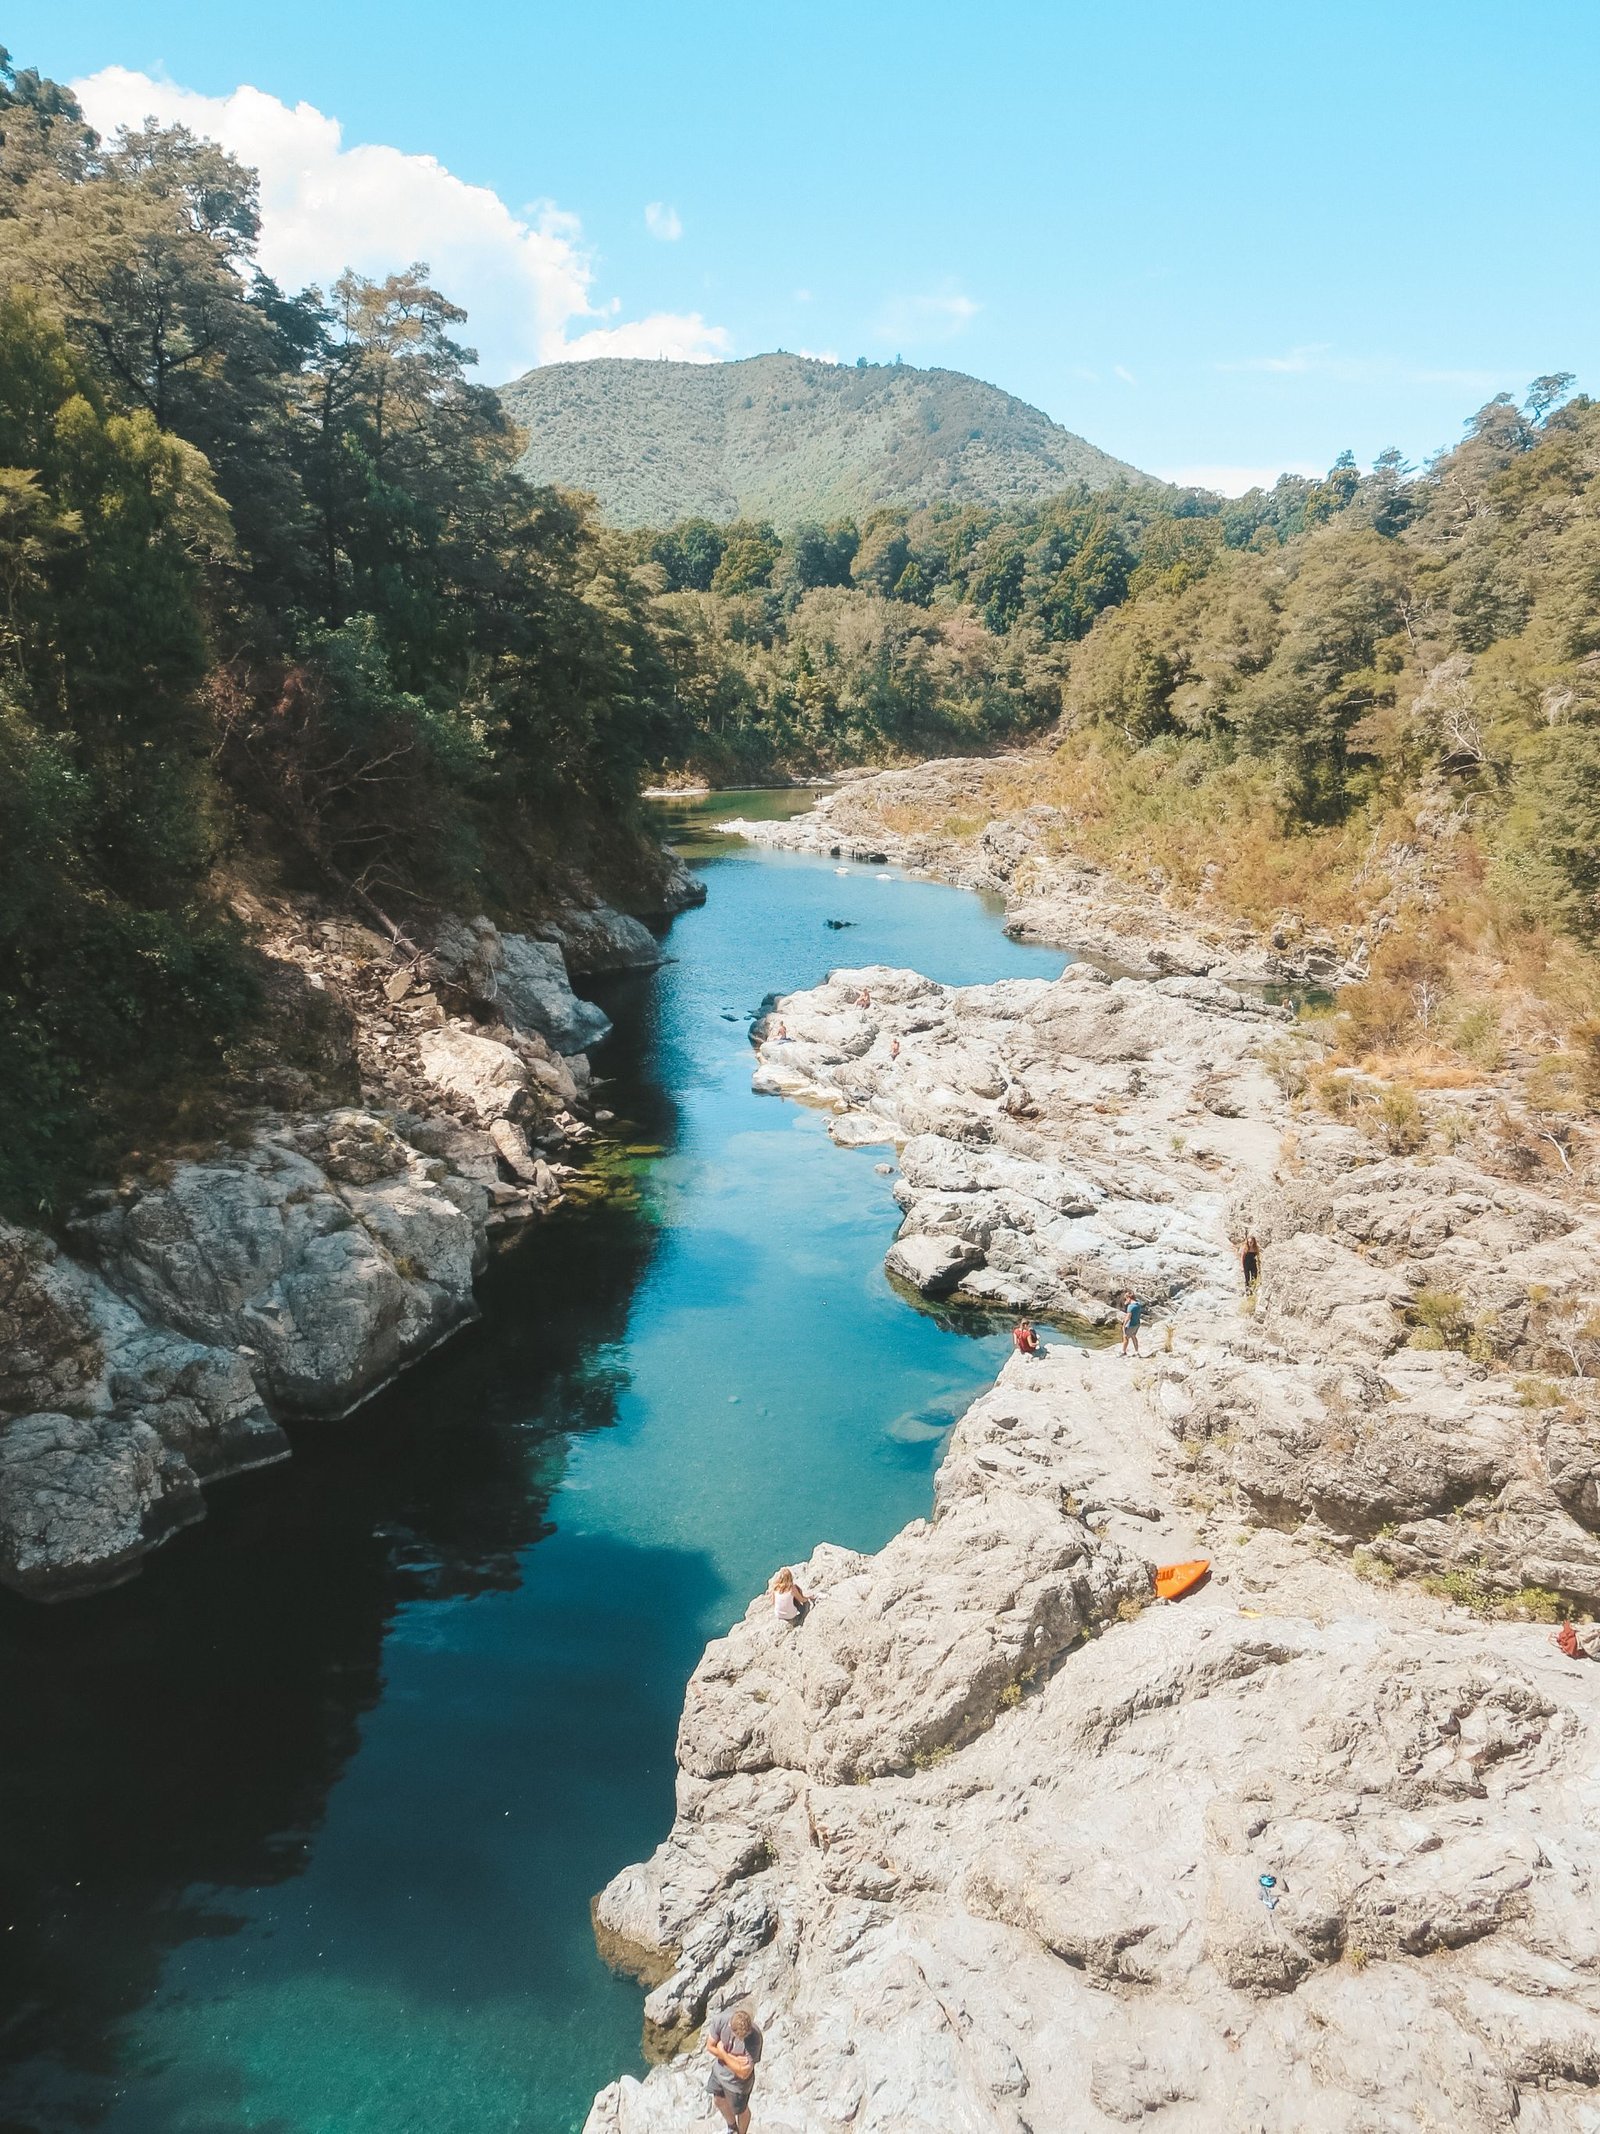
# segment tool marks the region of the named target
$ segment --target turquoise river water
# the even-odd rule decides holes
[[[956,983],[1060,971],[1062,956],[1013,945],[983,899],[893,873],[759,851],[708,832],[717,813],[791,810],[802,796],[729,795],[668,809],[671,831],[708,880],[708,903],[672,924],[665,967],[607,991],[617,1030],[594,1060],[618,1120],[598,1165],[614,1190],[563,1211],[498,1260],[483,1284],[484,1319],[344,1425],[299,1428],[291,1464],[215,1491],[210,1516],[121,1591],[64,1609],[0,1608],[0,2134],[569,2134],[603,2081],[639,2070],[640,1989],[598,1962],[587,1910],[593,1892],[665,1835],[672,1813],[674,1734],[688,1672],[774,1569],[824,1539],[874,1549],[927,1504],[948,1425],[999,1365],[1004,1329],[913,1310],[888,1287],[880,1260],[897,1218],[880,1151],[839,1152],[816,1113],[751,1094],[748,1029],[766,994],[816,983],[830,966],[889,961]]]

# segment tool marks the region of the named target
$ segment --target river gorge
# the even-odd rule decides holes
[[[622,1863],[646,1853],[672,1819],[674,1733],[689,1671],[776,1567],[826,1540],[872,1550],[929,1507],[931,1476],[954,1417],[995,1374],[1006,1339],[980,1316],[912,1309],[881,1272],[898,1214],[874,1153],[836,1150],[819,1113],[752,1095],[749,1029],[769,992],[812,985],[837,963],[908,964],[950,983],[1058,974],[1064,954],[1007,940],[998,902],[880,868],[767,851],[708,834],[717,818],[806,806],[794,793],[664,808],[668,830],[705,873],[708,902],[673,922],[664,968],[604,987],[617,1032],[596,1054],[597,1100],[617,1114],[591,1164],[588,1190],[498,1257],[479,1286],[484,1318],[342,1423],[293,1426],[294,1460],[214,1489],[207,1523],[158,1553],[132,1586],[56,1609],[0,1600],[6,2005],[0,2123],[11,2134],[403,2134],[562,2134],[581,2125],[596,2089],[639,2062],[639,1993],[596,1956],[589,1900]]]

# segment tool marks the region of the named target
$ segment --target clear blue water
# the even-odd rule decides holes
[[[122,1591],[63,1611],[0,1606],[0,2134],[567,2134],[604,2080],[639,2067],[640,1989],[607,1973],[593,1950],[588,1901],[613,1871],[652,1849],[671,1820],[674,1736],[686,1675],[775,1567],[826,1539],[871,1549],[923,1510],[948,1424],[997,1367],[1004,1331],[913,1311],[887,1287],[880,1260],[897,1218],[878,1151],[837,1151],[817,1114],[751,1095],[748,1026],[766,994],[816,982],[830,966],[886,961],[956,982],[1059,971],[1062,958],[1007,942],[996,909],[963,892],[704,837],[710,816],[802,805],[797,796],[723,796],[669,815],[709,882],[708,904],[674,922],[662,971],[611,987],[617,1034],[596,1059],[619,1123],[599,1167],[611,1190],[547,1223],[491,1270],[484,1321],[344,1426],[299,1430],[292,1464],[216,1492],[211,1516]]]

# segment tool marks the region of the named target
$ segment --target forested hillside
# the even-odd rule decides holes
[[[529,488],[515,470],[520,441],[493,394],[465,382],[460,313],[417,270],[376,285],[347,274],[331,290],[285,295],[254,267],[258,201],[254,174],[179,128],[96,142],[64,89],[6,64],[0,83],[0,944],[0,1203],[22,1211],[49,1207],[133,1136],[170,1131],[204,1101],[262,1009],[261,973],[226,906],[228,869],[256,865],[396,924],[427,899],[501,908],[536,895],[556,852],[583,860],[602,836],[626,865],[641,766],[670,750],[671,678],[630,560],[574,500]]]
[[[692,519],[632,538],[642,573],[657,592],[677,673],[679,704],[692,725],[690,764],[718,780],[829,768],[887,757],[991,748],[1045,730],[1061,716],[1071,648],[1109,608],[1194,579],[1222,552],[1291,538],[1343,511],[1360,477],[1343,461],[1321,482],[1286,476],[1272,492],[1230,502],[1205,492],[1120,481],[1098,490],[1079,483],[1040,502],[1004,509],[942,504],[916,510],[886,506],[857,519],[803,523],[784,534],[769,521]],[[1386,463],[1373,480],[1398,488],[1397,470]]]
[[[1417,471],[1388,453],[1365,475],[1346,454],[1320,482],[1289,477],[1239,500],[1145,488],[1078,490],[1024,510],[890,512],[779,537],[770,526],[690,523],[636,539],[679,634],[680,696],[699,728],[692,759],[712,775],[967,748],[1032,734],[1049,745],[1014,775],[1013,804],[1056,803],[1059,841],[1177,894],[1264,922],[1375,929],[1373,977],[1350,1001],[1364,1040],[1382,1047],[1445,1036],[1486,1064],[1498,1057],[1503,1002],[1534,1002],[1552,1034],[1579,1032],[1544,1074],[1554,1099],[1600,1082],[1600,494],[1600,409],[1561,375],[1538,379],[1520,408],[1504,393],[1474,415],[1461,442]]]
[[[937,502],[991,506],[1028,502],[1080,481],[1094,487],[1146,478],[1012,395],[963,373],[900,363],[848,365],[777,353],[714,364],[614,359],[549,364],[501,388],[502,401],[528,435],[522,465],[529,478],[595,494],[609,522],[632,528],[696,515],[720,522],[751,516],[787,528],[816,517],[865,516],[886,503],[914,507]]]
[[[1557,376],[1481,409],[1459,444],[1417,472],[1392,455],[1233,501],[1102,474],[1011,503],[940,500],[801,519],[693,517],[660,530],[608,531],[582,498],[524,481],[523,439],[498,396],[468,382],[463,316],[418,268],[377,285],[347,273],[328,291],[282,292],[256,268],[256,179],[218,148],[173,128],[97,142],[62,88],[0,67],[0,1018],[0,1205],[52,1210],[122,1149],[197,1122],[261,1027],[272,987],[233,911],[237,883],[270,878],[401,929],[432,907],[526,911],[575,870],[615,877],[644,861],[636,798],[644,777],[696,770],[724,782],[1040,740],[1017,794],[1057,803],[1071,848],[1268,923],[1373,920],[1382,937],[1361,1009],[1393,1043],[1435,1023],[1469,965],[1590,1028],[1600,894],[1600,410]],[[1499,1025],[1490,1011],[1455,1034],[1490,1057]]]

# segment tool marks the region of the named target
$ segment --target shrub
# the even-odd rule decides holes
[[[1448,1026],[1448,1036],[1455,1049],[1487,1071],[1494,1071],[1501,1063],[1504,1053],[1500,1008],[1491,1000],[1477,1000],[1462,1005]]]
[[[1422,1146],[1427,1137],[1426,1119],[1414,1091],[1402,1083],[1387,1088],[1376,1102],[1359,1115],[1357,1123],[1393,1154],[1409,1154]]]
[[[1307,1049],[1304,1042],[1290,1035],[1274,1040],[1260,1049],[1261,1063],[1285,1097],[1294,1098],[1305,1093],[1307,1086]]]
[[[1416,1349],[1461,1352],[1477,1363],[1490,1361],[1495,1353],[1496,1323],[1492,1312],[1471,1316],[1465,1300],[1458,1294],[1424,1286],[1409,1306],[1408,1316],[1415,1329],[1409,1345]]]

